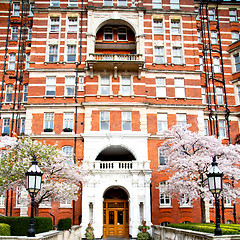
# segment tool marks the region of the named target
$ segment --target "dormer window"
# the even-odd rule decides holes
[[[104,40],[113,40],[113,29],[110,27],[106,28],[104,30]]]
[[[118,28],[118,40],[122,40],[126,41],[127,39],[127,32],[126,28]]]

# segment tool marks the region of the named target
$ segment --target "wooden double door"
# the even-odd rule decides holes
[[[128,201],[126,200],[110,199],[106,199],[103,204],[103,236],[104,238],[109,237],[124,237],[128,238],[129,236],[129,214]]]

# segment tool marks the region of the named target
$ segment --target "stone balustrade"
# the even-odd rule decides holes
[[[102,61],[142,61],[142,55],[140,54],[99,54],[91,53],[93,54],[89,54],[89,60]]]
[[[157,225],[153,226],[152,233],[153,240],[240,240],[240,235],[232,235],[214,236],[213,234],[200,232],[183,229],[169,228],[171,227],[155,226]]]

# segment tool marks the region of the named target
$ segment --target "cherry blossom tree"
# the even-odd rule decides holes
[[[240,145],[223,145],[221,139],[218,139],[214,136],[204,136],[189,130],[188,129],[190,125],[184,126],[186,127],[173,126],[172,129],[164,131],[165,142],[162,145],[162,150],[167,159],[166,165],[158,167],[160,170],[164,168],[169,172],[170,177],[167,186],[164,191],[169,193],[176,197],[181,201],[181,197],[188,198],[193,201],[200,198],[201,204],[202,222],[206,222],[205,209],[205,202],[213,198],[208,186],[207,174],[213,160],[213,157],[216,156],[217,161],[219,168],[224,172],[224,182],[231,183],[231,184],[225,184],[221,195],[227,197],[232,201],[236,201],[236,199],[240,198],[240,189],[236,187],[234,189],[232,186],[232,181],[234,181],[234,186],[240,179]]]
[[[0,169],[0,194],[5,192],[7,190],[16,186],[26,186],[26,178],[25,173],[29,168],[34,155],[36,156],[40,167],[44,174],[43,177],[41,190],[35,199],[35,205],[37,210],[39,205],[39,204],[45,201],[56,201],[77,200],[82,181],[84,181],[87,171],[81,166],[69,161],[69,159],[65,156],[63,152],[57,149],[57,145],[54,146],[45,144],[28,137],[20,138],[18,139],[4,136],[0,138],[0,147],[6,149],[2,151],[0,162],[1,160]]]

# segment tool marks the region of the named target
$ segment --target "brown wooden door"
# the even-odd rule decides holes
[[[103,229],[103,237],[107,237],[111,236],[118,237],[127,237],[129,236],[128,215],[128,202],[125,200],[105,200],[103,206],[104,211],[103,216],[103,224],[104,222]]]

